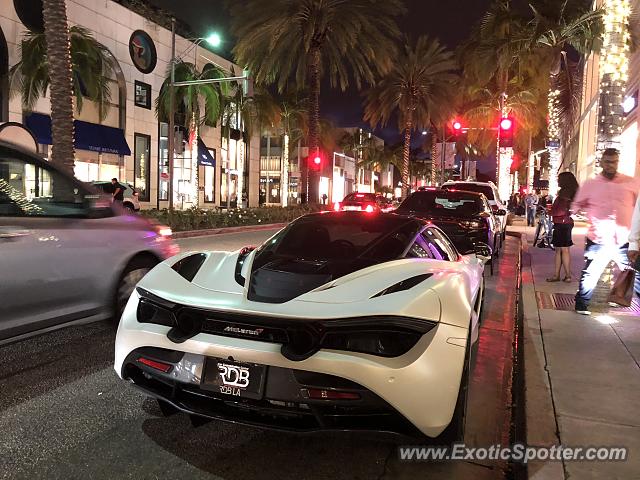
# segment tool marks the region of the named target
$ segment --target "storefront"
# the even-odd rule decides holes
[[[123,179],[124,157],[132,154],[121,129],[98,124],[75,120],[74,125],[75,166],[74,173],[79,180],[89,182],[114,178]],[[38,143],[38,150],[45,158],[49,157],[51,143],[52,145],[51,120],[49,115],[34,112],[24,116],[24,124],[35,137]],[[142,169],[142,173],[148,170],[149,155],[147,150],[146,155],[146,164]],[[140,158],[145,159],[144,151]],[[138,137],[136,137],[136,148],[138,145]]]

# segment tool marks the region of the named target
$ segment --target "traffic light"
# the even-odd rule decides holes
[[[458,133],[460,132],[462,128],[462,124],[458,121],[457,120],[453,122],[453,126],[454,132]]]
[[[499,131],[500,147],[513,147],[514,131],[514,122],[512,118],[508,117],[503,117],[500,121],[499,127]]]
[[[318,151],[315,152],[308,157],[309,166],[309,170],[315,171],[319,171],[322,169],[323,161],[322,157],[322,153]]]

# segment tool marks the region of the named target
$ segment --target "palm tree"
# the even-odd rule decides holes
[[[72,102],[73,90],[69,30],[66,12],[66,0],[43,0],[43,12],[47,55],[49,62],[52,131],[52,142],[51,161],[73,174],[74,164],[73,119],[73,106]]]
[[[77,26],[69,28],[72,77],[73,82],[72,89],[76,108],[79,113],[82,109],[85,98],[98,104],[101,119],[105,118],[108,110],[111,97],[110,80],[114,75],[114,60],[107,48],[94,39],[87,29]],[[12,89],[13,94],[21,93],[23,108],[27,111],[31,111],[40,97],[44,96],[52,81],[50,70],[50,64],[47,53],[45,33],[37,32],[27,32],[20,46],[21,58],[10,70]]]
[[[328,75],[332,87],[339,86],[343,91],[348,87],[351,76],[358,88],[364,83],[371,83],[376,75],[388,71],[393,60],[394,40],[400,35],[394,19],[405,11],[402,0],[387,0],[383,2],[375,0],[274,0],[267,2],[260,0],[238,1],[232,11],[234,32],[239,40],[233,51],[237,62],[250,70],[257,84],[276,84],[281,92],[292,84],[299,90],[306,89],[309,95],[308,110],[308,121],[309,129],[307,143],[310,153],[320,148],[320,84],[323,76]],[[318,201],[318,183],[312,180],[308,186],[310,200]],[[303,173],[303,188],[307,181],[308,166]]]
[[[399,53],[390,72],[385,76],[366,94],[364,119],[372,125],[386,125],[393,115],[397,113],[399,129],[404,133],[403,161],[401,170],[403,197],[409,193],[409,163],[411,144],[411,135],[414,130],[428,128],[432,122],[439,123],[448,117],[451,112],[451,91],[458,78],[455,72],[457,65],[452,54],[436,40],[422,35],[413,46],[406,42],[403,50]]]
[[[188,129],[205,124],[211,126],[217,125],[223,111],[224,96],[228,94],[229,88],[226,83],[212,83],[174,87],[174,110],[179,124]],[[205,66],[201,73],[193,63],[178,61],[175,65],[175,82],[213,79],[226,77],[226,73],[217,67],[210,65]],[[162,121],[167,121],[171,107],[170,92],[171,74],[170,66],[155,103],[156,115]]]
[[[594,49],[601,34],[603,9],[591,9],[591,3],[579,0],[536,0],[530,5],[535,17],[531,23],[532,30],[531,45],[541,49],[547,53],[549,58],[550,84],[548,95],[549,123],[549,142],[559,142],[562,137],[566,137],[570,128],[574,125],[580,108],[579,101],[581,95],[580,80],[575,77],[580,76],[580,70],[566,58],[566,49],[572,48],[582,55],[587,55]],[[560,165],[559,147],[550,147],[550,193],[554,194],[557,189],[556,179]]]

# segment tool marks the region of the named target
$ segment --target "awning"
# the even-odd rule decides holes
[[[203,141],[199,136],[197,141],[198,147],[198,164],[202,166],[215,166],[215,150],[213,150],[213,156]]]
[[[74,120],[74,145],[76,149],[95,151],[101,153],[106,153],[122,155],[131,155],[131,151],[127,143],[122,129],[76,120]],[[34,135],[40,144],[52,145],[51,123],[51,119],[49,115],[38,113],[31,113],[25,117],[25,125]]]

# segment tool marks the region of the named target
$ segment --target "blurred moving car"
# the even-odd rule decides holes
[[[504,241],[506,235],[507,225],[507,207],[500,198],[498,190],[495,184],[491,182],[461,181],[447,181],[442,186],[443,189],[454,189],[463,190],[481,193],[485,195],[490,204],[494,214],[499,218],[501,226],[501,240]]]
[[[395,209],[395,205],[393,201],[379,194],[373,193],[353,192],[345,197],[342,202],[335,202],[334,207],[334,211],[363,211],[371,213],[376,211],[389,212]]]
[[[178,248],[171,238],[171,230],[138,217],[123,215],[92,187],[75,179],[33,153],[0,143],[0,273],[0,341],[58,327],[65,323],[108,318],[121,312],[136,283],[157,263],[177,253]]]
[[[124,197],[123,203],[123,207],[127,212],[132,213],[136,212],[140,210],[139,196],[138,193],[130,183],[122,182],[118,182],[125,188],[123,193]],[[100,191],[110,195],[113,193],[113,189],[111,181],[95,181],[91,184]]]
[[[501,244],[501,224],[494,214],[484,194],[459,190],[425,189],[413,193],[397,208],[397,213],[415,216],[428,220],[443,230],[454,244],[460,253],[465,254],[474,253],[476,244],[488,244],[492,251],[490,266],[493,275],[494,261]]]
[[[461,256],[440,229],[418,218],[394,214],[351,212],[326,212],[301,216],[256,249],[247,248],[234,252],[191,252],[159,264],[141,281],[125,309],[116,338],[115,372],[158,401],[163,413],[188,412],[197,423],[202,417],[293,430],[381,430],[460,439],[464,429],[466,395],[471,369],[471,346],[476,342],[484,289],[483,260],[475,255]],[[486,254],[486,244],[477,255]]]

